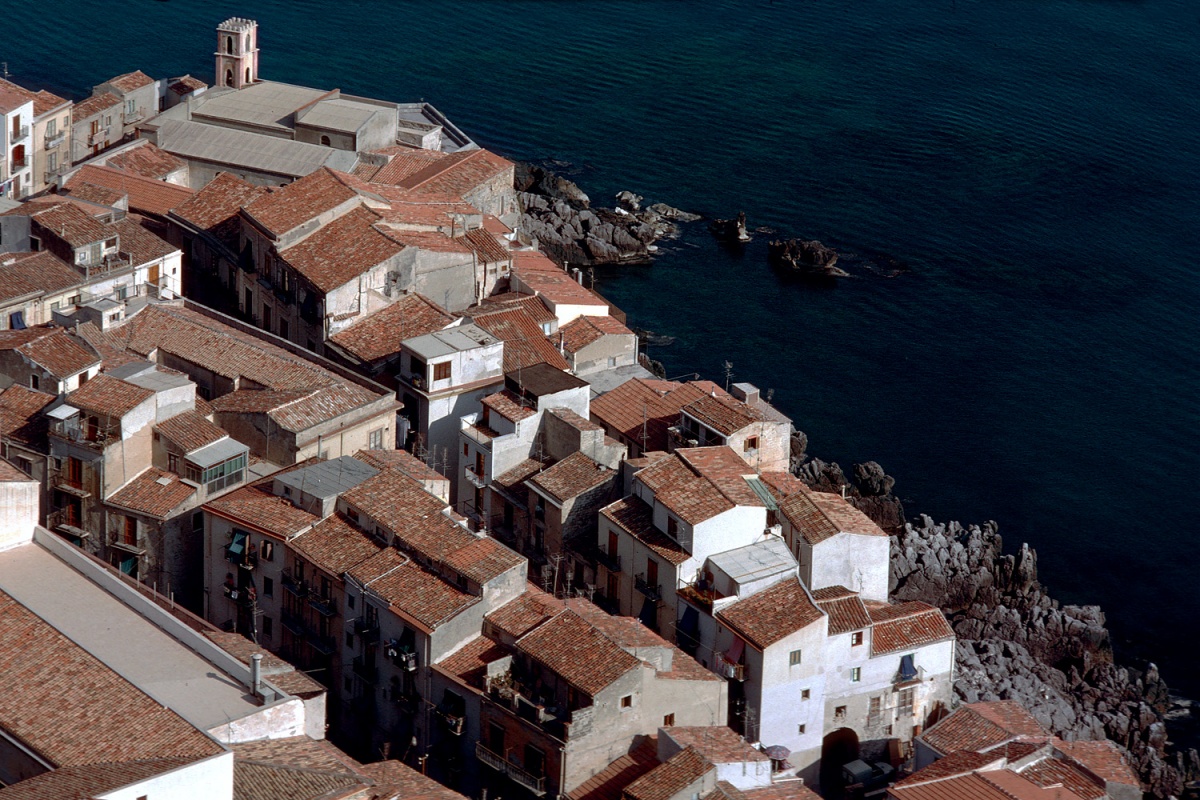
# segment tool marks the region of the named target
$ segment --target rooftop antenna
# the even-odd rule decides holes
[[[733,363],[727,360],[723,362],[723,367],[725,379],[725,389],[727,392],[733,375]]]
[[[7,63],[6,61],[4,62],[0,62],[0,71],[4,80],[8,80],[10,76]]]

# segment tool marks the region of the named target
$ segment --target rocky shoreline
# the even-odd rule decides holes
[[[1109,738],[1124,748],[1149,793],[1157,798],[1195,796],[1200,774],[1200,756],[1195,748],[1177,748],[1170,743],[1166,717],[1192,713],[1186,705],[1175,702],[1152,662],[1143,671],[1115,663],[1104,615],[1098,606],[1062,605],[1037,580],[1037,553],[1024,543],[1016,553],[1005,553],[996,522],[964,526],[956,522],[941,524],[922,514],[913,522],[905,519],[901,502],[893,495],[894,480],[873,462],[854,466],[854,482],[848,481],[838,465],[803,457],[804,437],[799,433],[800,457],[793,462],[793,471],[815,490],[841,493],[891,534],[890,594],[894,600],[922,600],[944,609],[958,637],[955,693],[964,702],[1012,699],[1022,703],[1046,728],[1065,740]]]

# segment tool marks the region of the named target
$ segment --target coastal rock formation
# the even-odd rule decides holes
[[[809,277],[847,277],[848,273],[837,267],[838,253],[833,249],[817,241],[793,239],[771,241],[768,246],[768,261],[773,267],[789,269],[802,276]]]
[[[915,523],[908,523],[892,537],[891,594],[894,600],[921,600],[940,606],[948,615],[959,639],[957,647],[958,674],[955,691],[964,702],[1013,699],[1025,705],[1046,727],[1065,740],[1107,737],[1125,748],[1149,791],[1159,798],[1180,794],[1186,782],[1200,777],[1200,758],[1195,751],[1169,753],[1164,715],[1172,708],[1167,689],[1153,664],[1143,672],[1115,664],[1103,613],[1097,606],[1059,605],[1038,582],[1036,553],[1025,544],[1014,554],[1006,554],[995,522],[964,527],[957,523],[939,524],[923,514]]]
[[[865,514],[884,530],[891,532],[903,527],[906,520],[902,502],[891,493],[896,480],[886,474],[876,461],[854,466],[854,483],[849,482],[838,464],[825,462],[816,458],[806,461],[802,461],[803,447],[800,451],[802,459],[797,459],[794,446],[792,472],[814,490],[843,495],[853,505]],[[801,434],[805,446],[808,438]]]
[[[678,233],[675,223],[697,218],[665,204],[654,204],[644,210],[641,206],[642,197],[631,192],[621,192],[616,196],[617,205],[614,209],[592,208],[589,197],[573,182],[541,167],[527,164],[518,164],[515,182],[522,211],[519,227],[520,233],[537,240],[541,249],[560,262],[577,266],[619,263],[643,263],[649,261],[659,239]]]
[[[750,241],[750,237],[747,231],[745,212],[739,212],[735,219],[715,219],[710,222],[709,229],[715,237],[722,241],[736,243],[744,243]]]

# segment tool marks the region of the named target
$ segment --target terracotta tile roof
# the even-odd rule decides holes
[[[98,93],[74,105],[72,119],[74,124],[78,124],[90,117],[117,106],[121,104],[121,100],[115,95],[107,93]]]
[[[13,384],[0,392],[0,435],[20,443],[42,449],[46,448],[46,435],[48,428],[48,420],[41,411],[56,400],[56,396],[33,390],[18,384]]]
[[[655,493],[655,499],[688,523],[694,525],[738,506],[752,506],[763,507],[764,503],[746,482],[743,476],[754,472],[728,447],[678,449],[673,455],[639,471],[635,477]]]
[[[462,239],[451,237],[442,232],[425,230],[412,230],[385,225],[381,225],[379,230],[395,242],[406,247],[415,247],[419,249],[435,252],[456,253],[466,256],[473,252],[472,248]]]
[[[747,484],[747,478],[757,478],[755,471],[728,446],[688,447],[676,451],[677,457],[687,464],[693,471],[711,483],[731,502],[737,505],[764,507],[766,502]]]
[[[88,764],[55,769],[0,789],[0,798],[7,800],[90,800],[95,797],[110,796],[109,792],[174,770],[198,760],[190,757],[174,757],[116,763]]]
[[[361,768],[360,764],[325,740],[315,740],[303,735],[276,739],[265,739],[229,745],[238,760],[273,764],[283,766],[334,772],[338,771],[353,772]],[[253,652],[263,652],[266,658],[267,653],[256,648]],[[220,634],[227,637],[231,634]]]
[[[345,213],[296,244],[281,251],[280,256],[320,291],[327,293],[357,278],[364,273],[398,255],[406,245],[399,243],[394,235],[382,231],[375,226],[380,217],[363,206]]]
[[[290,546],[305,559],[334,576],[339,578],[353,567],[375,556],[382,548],[346,518],[339,513],[324,519],[291,541]]]
[[[556,264],[543,254],[536,251],[517,251],[513,253],[514,261],[512,270],[521,284],[531,292],[545,297],[557,304],[592,306],[608,308],[608,303],[591,291],[581,285]]]
[[[109,158],[107,164],[117,169],[151,179],[162,180],[168,175],[186,168],[187,162],[157,147],[148,140],[143,140],[144,144],[138,147],[128,149]]]
[[[280,473],[261,479],[205,504],[204,510],[263,530],[285,539],[302,532],[318,522],[320,518],[293,505],[284,498],[276,496],[271,491],[275,477],[308,464],[304,462]]]
[[[38,207],[31,209],[34,232],[44,234],[48,234],[63,241],[72,247],[80,247],[104,241],[114,236],[111,229],[77,206],[69,203],[59,203],[46,208]]]
[[[32,98],[27,97],[20,92],[7,89],[0,87],[0,111],[7,113],[15,110],[26,103],[32,103]]]
[[[567,800],[619,800],[624,788],[658,766],[655,737],[645,736],[625,754],[566,794]]]
[[[486,298],[476,306],[461,313],[465,316],[475,317],[490,313],[518,308],[522,309],[539,325],[555,322],[557,318],[536,295],[513,292],[507,292]]]
[[[483,690],[487,665],[510,654],[508,649],[484,636],[479,636],[466,644],[449,656],[445,657],[436,664],[439,670],[456,677],[463,682],[477,689]]]
[[[778,504],[780,512],[809,544],[816,545],[840,533],[850,533],[874,536],[887,536],[884,531],[864,514],[839,496],[814,491],[805,486],[799,486]]]
[[[326,168],[321,168],[268,194],[260,196],[244,207],[244,213],[272,234],[279,237],[308,221],[356,197],[358,193],[346,180],[351,177]]]
[[[511,255],[507,249],[501,245],[491,233],[480,228],[469,230],[463,237],[471,248],[476,254],[480,262],[485,264],[490,263],[507,262],[511,261]]]
[[[716,768],[694,749],[686,748],[626,787],[623,796],[632,800],[668,800]]]
[[[33,112],[35,117],[39,117],[47,112],[69,103],[67,100],[44,90],[36,92],[6,80],[0,78],[0,91],[19,97],[23,101],[33,101]]]
[[[236,252],[241,223],[239,213],[240,209],[269,193],[266,188],[252,185],[229,173],[221,172],[212,181],[185,201],[171,210],[172,215],[185,220],[201,230],[209,231]]]
[[[770,760],[766,754],[745,741],[743,737],[727,726],[675,726],[663,729],[663,733],[683,748],[690,747],[712,764],[723,764],[749,762],[766,762]]]
[[[478,210],[455,197],[438,198],[427,195],[411,196],[402,190],[371,182],[370,190],[387,200],[388,206],[375,209],[391,230],[429,231],[445,233],[460,231],[463,225],[463,216],[478,214]]]
[[[454,317],[428,298],[416,293],[402,296],[397,301],[357,322],[329,338],[333,343],[360,360],[368,363],[393,356],[399,352],[399,342],[441,330],[454,321]]]
[[[597,316],[585,315],[577,318],[559,329],[556,339],[561,342],[565,350],[572,353],[576,352],[608,335],[635,335],[629,329],[618,320],[610,316]]]
[[[116,222],[111,226],[120,234],[120,252],[128,256],[132,265],[139,266],[181,252],[176,247],[136,222],[131,218],[127,217]]]
[[[753,408],[733,397],[719,397],[707,395],[683,407],[682,412],[694,418],[707,427],[724,436],[729,436],[761,420],[761,415],[754,412]]]
[[[374,173],[373,182],[396,185],[407,178],[432,165],[450,156],[438,150],[410,149],[389,148],[385,151],[380,151],[392,156],[388,162]]]
[[[347,570],[348,574],[361,584],[369,584],[367,591],[430,629],[434,629],[480,601],[478,597],[462,591],[413,563],[411,559],[392,548],[385,548],[374,556]]]
[[[971,773],[981,768],[1001,761],[1003,756],[993,753],[980,753],[972,751],[957,751],[939,759],[926,767],[906,777],[894,784],[897,787],[904,787]]]
[[[514,170],[513,163],[487,150],[477,149],[447,155],[394,181],[388,180],[408,190],[463,197],[506,171]]]
[[[820,800],[820,796],[801,781],[782,781],[770,786],[757,789],[746,790],[742,793],[746,800]]]
[[[407,451],[401,450],[361,450],[353,457],[381,470],[395,470],[419,482],[434,481],[448,481],[449,479]]]
[[[245,665],[250,666],[254,654],[262,655],[261,667],[263,676],[271,683],[283,691],[294,696],[309,697],[324,693],[328,690],[321,684],[283,659],[250,640],[241,634],[216,630],[204,630],[203,635],[223,650]],[[295,737],[309,741],[306,737]]]
[[[208,88],[208,84],[201,80],[190,75],[186,75],[172,82],[168,88],[174,93],[178,95],[186,94],[194,91],[198,89]]]
[[[446,554],[443,559],[444,563],[458,573],[478,583],[483,584],[523,564],[525,559],[495,539],[489,538],[478,538],[475,542]]]
[[[209,421],[206,417],[195,411],[186,411],[157,424],[156,429],[160,435],[174,444],[185,454],[190,453],[224,438],[228,435],[226,431]]]
[[[361,771],[376,782],[374,790],[376,796],[398,797],[407,800],[466,800],[465,796],[449,789],[398,760],[388,760],[362,765]]]
[[[1052,743],[1064,756],[1083,766],[1092,774],[1105,781],[1130,786],[1140,786],[1139,778],[1120,748],[1114,743],[1108,740],[1068,742],[1055,738]]]
[[[523,404],[520,398],[511,391],[506,389],[483,398],[480,403],[492,412],[512,422],[518,422],[536,415],[536,411]]]
[[[1016,701],[1007,700],[984,703],[966,704],[921,734],[922,741],[944,756],[963,750],[982,751],[1011,740],[1035,737],[1047,737],[1047,733],[1032,715]]]
[[[56,378],[63,379],[81,372],[100,363],[99,355],[84,341],[69,334],[61,328],[37,328],[42,335],[14,348],[18,352],[32,362],[40,366]]]
[[[1043,788],[1022,775],[1010,770],[994,770],[977,773],[986,782],[999,789],[1006,795],[1017,800],[1084,800],[1066,787]]]
[[[510,234],[514,231],[498,218],[492,215],[488,214],[483,216],[483,228],[494,235],[502,235]]]
[[[666,451],[668,447],[668,428],[679,423],[681,408],[705,395],[709,386],[720,394],[724,391],[706,382],[690,382],[686,384],[658,380],[632,379],[593,400],[590,406],[590,415],[597,421],[627,438],[644,451]]]
[[[688,560],[691,556],[681,545],[665,533],[658,530],[653,521],[653,507],[638,497],[631,495],[603,508],[600,513],[670,563],[678,565]]]
[[[759,474],[762,480],[767,484],[776,500],[780,501],[799,490],[805,486],[802,480],[789,472],[775,471],[766,471]]]
[[[717,612],[718,619],[746,641],[757,648],[763,650],[793,633],[823,618],[821,610],[810,600],[807,592],[798,580],[784,580],[767,589],[760,591]]]
[[[133,172],[106,166],[84,165],[66,183],[68,190],[78,181],[104,187],[128,195],[130,209],[156,215],[166,215],[169,210],[186,202],[195,193],[190,188],[144,176]]]
[[[0,727],[57,768],[177,757],[193,760],[223,752],[219,744],[125,680],[8,595],[0,591],[0,673],[5,679],[5,691],[0,693]]]
[[[541,590],[529,583],[525,592],[520,596],[487,615],[486,621],[498,631],[515,639],[520,638],[538,626],[562,612],[566,607],[564,602]]]
[[[832,586],[813,591],[812,595],[819,608],[829,616],[828,635],[834,635],[867,628],[871,626],[871,619],[861,599],[857,594],[842,586]]]
[[[197,491],[195,487],[183,482],[178,475],[151,467],[136,477],[105,501],[107,505],[117,506],[119,511],[125,509],[161,520],[168,518],[172,512],[195,495]]]
[[[92,184],[81,180],[72,182],[68,195],[60,197],[69,200],[77,200],[92,204],[113,208],[117,207],[126,196],[125,193]],[[100,209],[92,209],[81,207],[86,211],[94,211],[98,213],[106,213]]]
[[[1061,786],[1086,800],[1106,800],[1108,796],[1103,781],[1094,778],[1069,761],[1052,758],[1044,758],[1018,771],[1022,777],[1042,788]]]
[[[561,420],[569,425],[573,428],[580,431],[594,431],[603,430],[603,427],[583,417],[572,410],[564,407],[560,408],[547,409],[547,413]]]
[[[324,800],[331,797],[341,798],[361,795],[358,790],[365,788],[365,781],[348,772],[329,772],[293,768],[238,759],[234,762],[233,781],[234,797],[238,800],[274,800],[285,797],[291,800]]]
[[[154,397],[154,392],[104,374],[100,374],[67,396],[67,402],[77,408],[104,417],[119,419],[142,403]]]
[[[564,357],[546,337],[538,323],[522,309],[514,308],[476,316],[473,320],[477,325],[504,342],[504,372],[512,372],[541,362],[562,370],[569,369]]]
[[[0,263],[0,303],[28,295],[42,295],[59,293],[82,285],[83,279],[79,272],[48,250],[27,254],[20,253],[0,255],[0,262],[12,258],[11,263]]]
[[[127,93],[154,83],[154,79],[139,70],[114,77],[103,83],[111,86],[121,92]]]
[[[1020,798],[1010,796],[982,778],[979,773],[970,773],[937,781],[901,787],[897,785],[890,788],[890,794],[898,800],[1024,800]]]
[[[943,613],[935,607],[916,601],[912,601],[893,605],[871,602],[864,604],[873,621],[871,643],[872,655],[879,655],[922,646],[946,639],[954,639],[954,633]]]
[[[638,668],[641,662],[616,644],[575,612],[567,610],[541,625],[517,641],[516,648],[543,665],[562,679],[589,695],[594,696],[631,670]]]
[[[618,476],[616,472],[594,461],[582,453],[578,451],[529,479],[531,484],[560,503],[579,496],[605,484],[615,481]]]

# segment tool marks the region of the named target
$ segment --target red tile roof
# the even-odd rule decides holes
[[[87,343],[68,334],[62,329],[46,325],[23,329],[11,329],[0,331],[0,350],[14,350],[26,359],[59,379],[67,378],[99,363],[98,355]]]
[[[201,80],[190,75],[186,75],[172,82],[168,88],[174,93],[178,95],[186,94],[194,91],[198,89],[208,88],[208,84]]]
[[[716,614],[718,619],[751,645],[762,650],[823,618],[821,611],[809,598],[808,593],[798,580],[784,580],[767,589],[760,591],[725,608]]]
[[[761,420],[762,416],[752,407],[732,397],[723,397],[706,395],[683,407],[682,413],[694,418],[706,427],[724,436],[732,435]]]
[[[555,322],[557,318],[536,295],[513,292],[508,292],[486,298],[476,306],[461,313],[465,316],[471,317],[493,312],[515,308],[521,308],[536,322],[540,325]]]
[[[613,335],[634,336],[633,332],[618,320],[610,316],[596,316],[586,315],[577,318],[559,329],[556,341],[561,341],[565,350],[574,353],[606,336]]]
[[[492,412],[512,422],[518,422],[536,415],[536,411],[523,403],[518,396],[506,389],[483,398],[480,403]]]
[[[483,689],[487,665],[510,654],[508,649],[484,636],[479,636],[469,642],[451,655],[444,658],[435,665],[439,670],[456,677],[463,682],[477,689]]]
[[[387,760],[363,765],[360,771],[374,781],[373,796],[380,799],[396,797],[405,800],[467,800],[465,796],[453,791],[398,760]]]
[[[980,773],[970,773],[933,782],[904,786],[893,786],[890,791],[891,795],[899,800],[1026,800],[1025,796],[1011,796],[983,778]],[[1067,800],[1067,798],[1048,798],[1044,800]]]
[[[634,800],[669,800],[716,768],[692,748],[686,748],[625,788],[624,797]]]
[[[193,497],[197,491],[195,487],[183,482],[178,475],[151,467],[139,475],[106,500],[106,504],[114,506],[120,510],[127,509],[134,512],[161,520],[165,520],[180,506]]]
[[[45,90],[35,92],[4,79],[0,79],[0,91],[17,96],[23,101],[33,101],[33,112],[35,117],[39,117],[47,112],[69,103],[70,102]]]
[[[56,396],[33,390],[18,384],[13,384],[0,392],[0,435],[29,446],[45,447],[45,439],[48,427],[48,419],[41,413],[45,408],[56,400]]]
[[[957,751],[939,759],[931,764],[897,782],[895,786],[904,787],[971,773],[986,766],[1001,762],[1003,758],[1002,754],[990,753],[980,753],[972,751]]]
[[[746,800],[820,800],[820,796],[801,781],[788,780],[779,782],[767,787],[743,791],[742,794]]]
[[[81,180],[72,182],[68,195],[57,195],[53,197],[48,196],[43,199],[52,200],[59,198],[68,201],[76,200],[109,208],[116,208],[126,197],[125,193],[99,186]],[[107,213],[106,209],[99,209],[81,206],[84,210],[90,213],[95,212],[96,215]]]
[[[1119,747],[1109,740],[1067,742],[1056,738],[1053,742],[1056,749],[1104,781],[1131,786],[1140,786],[1139,778],[1126,757]]]
[[[141,404],[154,397],[154,392],[101,373],[67,396],[67,403],[84,411],[113,419],[119,419]]]
[[[73,106],[73,123],[77,124],[86,120],[90,117],[120,105],[121,101],[116,95],[105,93],[97,93]]]
[[[526,289],[557,304],[590,306],[608,308],[608,303],[593,292],[581,285],[561,268],[542,253],[535,251],[515,251],[514,255],[513,272]]]
[[[603,508],[600,513],[670,563],[678,565],[688,560],[690,554],[677,542],[666,534],[658,530],[653,521],[653,507],[638,497],[631,495]]]
[[[1031,714],[1016,701],[1007,700],[984,703],[965,704],[953,713],[924,732],[921,737],[923,741],[937,752],[946,755],[962,750],[983,751],[1013,739],[1045,738],[1048,734]]]
[[[0,692],[0,727],[57,768],[177,757],[194,760],[223,752],[219,744],[125,680],[4,592],[0,592],[0,673],[5,677],[5,691]]]
[[[622,756],[566,794],[567,800],[619,800],[624,788],[643,776],[658,765],[655,737],[646,736],[626,754]]]
[[[139,266],[164,258],[180,251],[174,246],[131,218],[127,217],[112,224],[112,226],[120,235],[119,251],[128,257],[132,265]]]
[[[354,567],[375,556],[383,548],[342,515],[338,513],[326,518],[290,542],[291,548],[310,562],[330,574],[339,578]]]
[[[373,173],[372,182],[395,185],[422,170],[448,157],[448,155],[440,151],[435,151],[420,149],[405,149],[401,152],[387,153],[392,156],[388,162]],[[388,148],[392,150],[397,148]]]
[[[229,434],[196,411],[186,411],[157,424],[156,429],[160,435],[178,447],[185,455],[224,438]]]
[[[351,210],[323,226],[296,244],[281,251],[279,256],[320,291],[327,293],[357,278],[374,267],[384,263],[400,254],[406,245],[397,241],[395,235],[375,227],[380,218],[366,207],[360,207]]]
[[[116,154],[107,159],[107,164],[111,167],[151,179],[162,180],[168,175],[186,168],[187,162],[157,147],[148,140],[141,140],[143,144]]]
[[[84,165],[65,183],[68,190],[78,181],[104,187],[128,196],[130,210],[165,216],[169,210],[186,202],[195,193],[190,188],[162,181],[133,172],[106,166]]]
[[[662,733],[684,748],[690,747],[712,764],[722,764],[752,762],[766,762],[770,760],[767,755],[747,742],[742,736],[726,726],[675,726],[665,728]]]
[[[691,382],[684,384],[668,381],[636,379],[626,382],[592,401],[589,414],[597,421],[620,434],[644,451],[664,451],[668,449],[668,428],[678,424],[682,407],[713,391],[724,395],[724,391],[709,382]]]
[[[871,649],[873,656],[915,648],[936,642],[954,638],[954,632],[942,612],[933,606],[917,601],[911,601],[892,605],[874,602],[864,604],[873,621]]]
[[[286,539],[307,529],[319,521],[319,517],[293,505],[287,500],[272,493],[274,478],[283,473],[276,473],[204,504],[205,511],[248,525]],[[306,466],[306,462],[290,468],[297,469]]]
[[[425,230],[414,230],[386,225],[381,225],[380,230],[393,240],[406,247],[413,247],[434,252],[455,253],[467,256],[473,252],[471,247],[464,239],[451,237],[442,232]]]
[[[523,594],[486,616],[486,621],[497,630],[517,640],[541,624],[562,612],[566,607],[564,603],[530,583]]]
[[[98,243],[107,240],[114,235],[110,227],[102,223],[74,204],[64,202],[44,207],[40,204],[29,204],[14,211],[24,211],[30,214],[34,232],[54,237],[74,248]]]
[[[575,612],[567,610],[539,626],[516,642],[516,648],[543,665],[552,672],[581,691],[594,696],[630,671],[639,667],[641,662],[616,644]]]
[[[746,482],[743,476],[754,472],[728,447],[678,449],[670,458],[659,461],[637,472],[635,477],[654,492],[656,500],[689,524],[697,524],[738,506],[752,506],[763,507],[764,503]]]
[[[65,767],[43,773],[3,788],[0,795],[5,800],[87,800],[101,796],[110,796],[109,792],[173,771],[198,759],[190,757],[173,757],[118,763],[90,764]]]
[[[419,294],[402,295],[397,301],[357,322],[329,338],[333,343],[360,360],[368,363],[387,358],[398,353],[400,342],[440,330],[454,321],[454,317],[432,301]]]
[[[244,208],[244,213],[277,238],[308,221],[358,196],[347,180],[350,176],[325,168],[321,168],[266,195],[261,195]]]
[[[211,232],[235,250],[241,225],[239,210],[268,193],[266,188],[252,185],[229,173],[221,172],[209,183],[184,202],[171,210],[172,215],[187,221],[199,229]]]
[[[499,243],[493,235],[482,229],[471,229],[463,237],[471,248],[476,254],[480,262],[485,264],[507,262],[511,261],[511,255],[507,249]]]
[[[847,501],[836,495],[814,491],[805,486],[801,486],[779,503],[780,512],[809,544],[816,545],[840,533],[849,533],[872,536],[888,536],[882,529]]]
[[[368,585],[367,591],[430,629],[434,629],[480,601],[478,597],[460,590],[415,564],[411,559],[392,548],[385,548],[374,556],[349,569],[347,573],[362,585]]]
[[[814,599],[819,607],[829,616],[828,635],[834,635],[867,628],[871,626],[871,619],[861,599],[857,594],[842,586],[833,586],[812,591]]]
[[[559,419],[578,431],[596,431],[603,430],[603,427],[585,418],[568,408],[558,408],[548,409],[546,413]]]
[[[381,470],[395,470],[419,482],[448,482],[449,479],[407,451],[401,450],[361,450],[353,457]]]
[[[1086,800],[1108,800],[1104,782],[1091,776],[1071,762],[1052,758],[1044,758],[1018,771],[1022,777],[1042,788],[1061,786]]]
[[[429,192],[436,194],[463,197],[504,173],[514,170],[513,163],[487,150],[479,149],[446,155],[394,182],[408,191]]]
[[[139,70],[114,77],[104,82],[121,92],[127,93],[154,83],[154,79]]]
[[[577,451],[554,465],[533,476],[529,481],[532,486],[561,503],[586,493],[607,483],[614,484],[618,476],[616,472],[596,462],[581,452]]]

